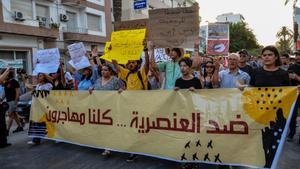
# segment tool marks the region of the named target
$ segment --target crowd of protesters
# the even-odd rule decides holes
[[[184,51],[178,48],[171,48],[166,49],[166,54],[170,57],[170,61],[156,63],[154,55],[154,46],[151,42],[144,45],[145,60],[129,60],[126,65],[120,65],[115,59],[111,63],[100,59],[97,55],[97,49],[93,49],[91,53],[87,55],[92,65],[78,71],[72,69],[65,71],[64,61],[60,61],[60,65],[56,73],[48,74],[40,73],[34,78],[30,79],[25,71],[18,72],[19,78],[15,78],[15,70],[7,68],[0,75],[0,88],[1,102],[5,100],[8,105],[8,117],[7,126],[0,128],[8,137],[14,120],[17,124],[17,128],[12,133],[23,131],[24,123],[16,111],[17,104],[21,96],[29,93],[34,90],[88,90],[91,94],[95,90],[114,90],[120,93],[124,90],[156,90],[161,89],[177,91],[183,89],[187,89],[191,91],[198,89],[229,88],[236,88],[242,91],[247,87],[268,87],[291,86],[300,86],[300,51],[295,52],[295,59],[292,64],[288,54],[280,55],[275,46],[268,46],[264,47],[259,57],[255,56],[250,56],[246,50],[240,50],[235,53],[231,53],[226,57],[216,57],[200,56],[196,47],[195,51],[195,55],[190,58],[183,57]],[[288,141],[292,141],[296,130],[296,120],[299,109],[295,108],[290,126],[290,131],[288,137]],[[33,138],[28,144],[40,144],[41,139],[37,138]],[[11,145],[5,141],[0,140],[0,148]],[[112,153],[106,149],[101,155],[108,156]],[[131,154],[128,161],[133,161],[136,156]],[[296,105],[300,105],[298,98]],[[0,111],[4,111],[2,105]]]

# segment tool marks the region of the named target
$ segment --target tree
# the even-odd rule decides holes
[[[276,43],[277,48],[282,52],[284,53],[287,52],[291,51],[293,43],[293,33],[290,29],[285,26],[284,26],[277,32],[276,36],[278,39],[278,41]]]
[[[248,26],[247,23],[243,22],[238,22],[240,23],[231,23],[230,26],[230,44],[229,51],[232,52],[236,52],[242,49],[251,50],[253,50],[259,48],[259,45],[257,41],[256,37],[253,32]]]

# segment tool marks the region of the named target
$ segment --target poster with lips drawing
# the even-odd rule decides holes
[[[208,40],[207,43],[207,49],[206,53],[209,55],[227,55],[229,50],[229,40]]]

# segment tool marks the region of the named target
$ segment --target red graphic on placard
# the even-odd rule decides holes
[[[229,40],[208,40],[207,42],[207,46],[206,53],[209,55],[227,55],[229,50]]]

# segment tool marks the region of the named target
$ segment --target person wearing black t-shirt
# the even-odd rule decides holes
[[[249,65],[247,63],[247,59],[248,55],[247,51],[243,50],[237,53],[241,56],[240,57],[238,65],[239,69],[245,72],[251,77],[253,73],[253,68]]]
[[[258,87],[273,87],[286,86],[290,86],[290,82],[288,72],[281,69],[280,67],[281,63],[279,53],[275,46],[266,46],[262,51],[262,57],[264,65],[262,68],[259,68],[254,71],[251,77],[251,83],[250,81],[251,86]]]
[[[14,72],[12,69],[8,74],[6,82],[4,84],[5,95],[6,101],[9,105],[8,113],[9,117],[7,129],[9,134],[9,131],[12,125],[13,121],[14,120],[15,120],[18,126],[13,132],[13,133],[23,131],[23,128],[18,115],[16,111],[17,105],[19,99],[20,91],[20,86],[18,82],[14,78]]]
[[[300,51],[296,51],[298,52],[295,52],[296,57],[295,58],[295,64],[291,65],[288,70],[290,79],[291,79],[291,85],[294,86],[299,86],[300,84]],[[296,121],[298,113],[300,102],[299,96],[296,102],[296,106],[293,112],[293,114],[290,125],[290,131],[288,137],[288,141],[292,141],[294,136],[296,132]],[[300,136],[299,138],[299,145],[300,143]]]
[[[180,60],[178,64],[179,64],[182,75],[182,77],[177,79],[175,83],[175,90],[184,89],[188,89],[192,91],[196,89],[201,89],[202,87],[199,79],[193,76],[192,73],[191,67],[192,65],[192,60],[189,58],[184,58]]]

